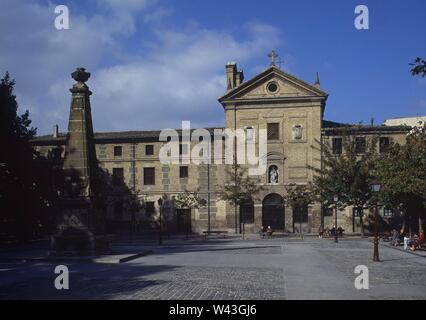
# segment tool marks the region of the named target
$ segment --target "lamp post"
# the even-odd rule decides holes
[[[158,200],[158,204],[160,209],[159,210],[159,245],[162,245],[163,242],[162,237],[162,213],[163,199],[161,198],[159,199]]]
[[[378,262],[380,261],[379,256],[379,250],[378,246],[379,242],[378,233],[378,201],[377,197],[373,200],[375,200],[374,217],[375,217],[374,236],[374,246],[373,261]],[[380,184],[373,184],[372,187],[372,192],[376,195],[377,195],[381,188]]]
[[[337,226],[337,203],[339,199],[338,200],[338,195],[334,195],[334,198],[333,198],[335,206],[335,219],[334,236],[334,242],[337,243],[338,243],[338,239]]]

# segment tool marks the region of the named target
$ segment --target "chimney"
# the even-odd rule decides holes
[[[236,87],[236,82],[237,66],[235,62],[228,62],[226,65],[226,69],[227,85],[227,89],[228,91],[231,90]]]
[[[236,74],[236,86],[238,86],[242,84],[244,80],[244,75],[243,70],[239,70]]]
[[[54,125],[53,130],[53,138],[58,138],[59,134],[59,127],[56,123],[56,125]]]

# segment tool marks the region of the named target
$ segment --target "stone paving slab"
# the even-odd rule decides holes
[[[151,244],[143,246],[131,244],[118,247],[122,252],[136,250],[152,250],[151,254],[125,263],[115,264],[84,263],[80,261],[67,263],[70,273],[70,290],[55,290],[54,283],[55,262],[0,263],[0,299],[184,299],[232,300],[247,299],[293,299],[297,300],[316,299],[324,300],[333,299],[426,299],[426,260],[422,257],[390,248],[383,245],[379,247],[381,262],[372,262],[373,246],[371,239],[343,239],[336,243],[331,239],[313,239],[298,241],[285,241],[281,239],[263,240],[227,240],[183,243],[170,241],[161,246]],[[355,275],[354,268],[358,265],[368,266],[370,286],[369,290],[357,290],[354,286]]]

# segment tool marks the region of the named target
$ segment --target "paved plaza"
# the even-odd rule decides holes
[[[350,238],[342,239],[337,245],[330,239],[313,238],[255,239],[248,240],[234,239],[211,239],[207,241],[197,240],[188,241],[180,240],[169,240],[161,247],[151,244],[126,244],[134,250],[151,249],[151,254],[122,264],[64,263],[69,269],[69,290],[57,290],[54,286],[54,267],[61,263],[43,262],[9,262],[3,259],[0,263],[0,299],[207,299],[211,300],[232,299],[419,299],[426,299],[426,258],[391,248],[385,245],[380,245],[380,263],[372,263],[372,239]],[[357,265],[366,265],[369,271],[369,290],[357,290],[354,285],[355,275],[354,270]]]

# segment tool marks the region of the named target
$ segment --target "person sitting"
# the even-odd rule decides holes
[[[324,235],[327,237],[330,237],[330,230],[327,226],[324,231]]]
[[[321,225],[318,230],[318,232],[319,238],[323,238],[324,233],[324,229],[322,225]]]
[[[343,235],[344,230],[340,225],[339,228],[337,230],[338,236],[342,237]]]
[[[422,231],[419,236],[418,239],[414,240],[411,244],[411,250],[414,251],[420,246],[423,244],[424,244],[425,238],[424,232]]]
[[[266,229],[266,234],[268,237],[272,237],[273,231],[271,227],[272,226],[268,226],[267,231]]]
[[[335,236],[337,231],[336,230],[336,226],[333,226],[330,230],[330,236],[333,237]]]
[[[265,238],[266,234],[266,229],[263,225],[259,231],[260,236],[263,238]]]

